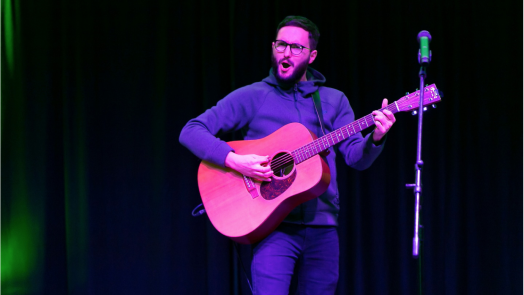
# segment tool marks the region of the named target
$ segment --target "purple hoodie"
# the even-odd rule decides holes
[[[323,135],[315,110],[312,94],[319,89],[326,133],[330,132],[354,121],[354,114],[345,95],[340,91],[323,86],[325,79],[323,75],[310,67],[307,74],[307,81],[297,83],[291,87],[286,87],[279,85],[272,71],[268,77],[261,81],[238,89],[232,92],[198,117],[189,121],[183,129],[180,135],[180,142],[198,157],[202,159],[224,167],[225,159],[228,153],[233,150],[227,143],[217,138],[215,135],[242,129],[246,140],[259,139],[269,135],[284,125],[294,122],[298,122],[304,125],[319,137]],[[326,192],[320,196],[297,207],[286,217],[285,222],[314,225],[325,225],[336,226],[339,212],[339,196],[337,182],[337,174],[335,161],[336,153],[332,151],[327,157],[326,161],[331,171],[331,182]],[[359,132],[336,146],[348,165],[358,170],[363,170],[369,167],[382,151],[384,141],[376,147],[372,142],[371,133],[364,138]]]

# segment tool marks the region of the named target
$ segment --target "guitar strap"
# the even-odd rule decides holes
[[[324,120],[323,116],[321,103],[320,98],[319,92],[318,90],[313,93],[313,97],[315,109],[317,114],[323,134],[326,135],[326,133],[324,127]]]

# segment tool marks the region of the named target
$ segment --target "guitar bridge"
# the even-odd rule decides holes
[[[242,175],[246,186],[246,188],[251,195],[253,199],[259,196],[259,195],[254,182],[251,178],[244,175]]]

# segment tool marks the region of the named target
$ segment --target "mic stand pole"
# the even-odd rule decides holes
[[[418,263],[419,287],[419,294],[422,294],[422,257],[419,258],[421,241],[419,229],[424,229],[420,223],[421,194],[422,190],[421,175],[423,163],[421,155],[422,145],[422,133],[424,104],[424,84],[426,76],[426,65],[431,61],[431,53],[429,50],[429,41],[432,39],[428,31],[421,31],[418,36],[418,39],[421,44],[421,51],[419,51],[419,62],[421,66],[419,73],[420,82],[419,95],[418,124],[417,153],[417,157],[415,166],[416,174],[415,184],[406,184],[406,188],[413,188],[415,195],[415,222],[412,254],[414,258],[419,259]]]

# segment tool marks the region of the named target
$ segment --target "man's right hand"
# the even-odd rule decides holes
[[[263,165],[269,163],[269,156],[261,156],[252,154],[246,155],[240,155],[230,152],[227,156],[225,160],[225,166],[231,168],[244,175],[250,177],[263,181],[271,181],[270,177],[273,176],[273,172],[269,166]]]

